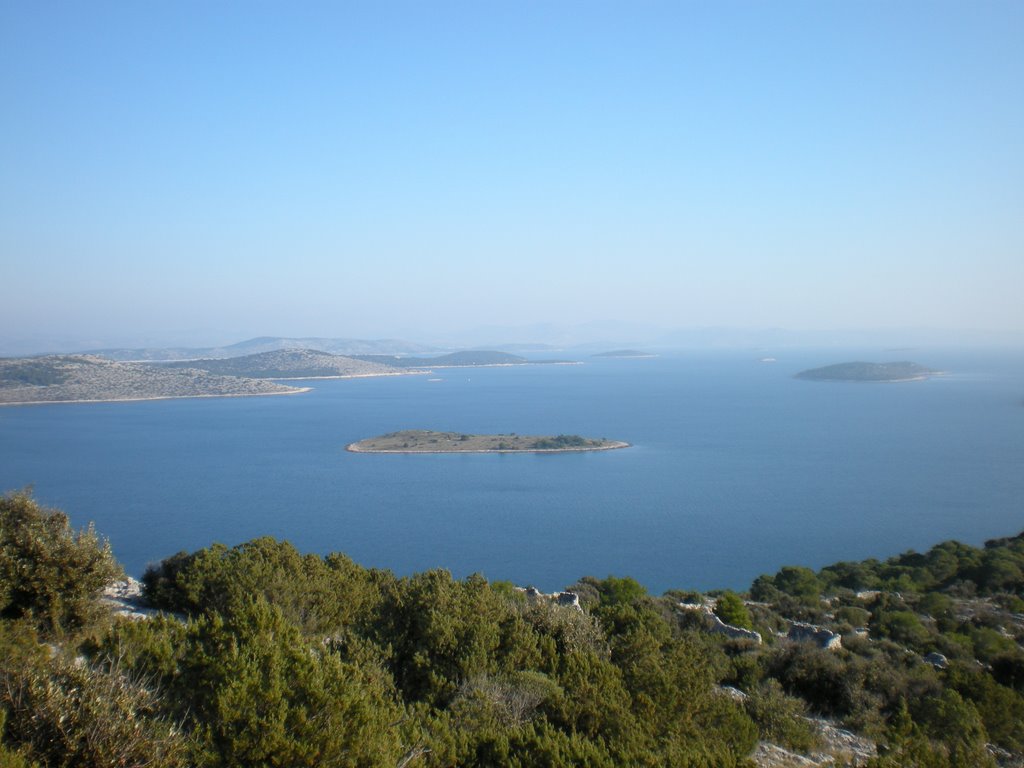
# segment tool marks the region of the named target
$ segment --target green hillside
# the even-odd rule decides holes
[[[42,508],[25,493],[0,498],[0,766],[751,766],[771,755],[831,751],[843,760],[876,767],[1017,765],[1024,751],[1024,534],[975,548],[953,542],[886,560],[836,564],[817,572],[794,566],[756,579],[748,596],[671,592],[656,598],[630,577],[582,578],[567,595],[550,596],[473,576],[459,581],[441,569],[404,577],[358,565],[342,554],[306,555],[272,538],[181,553],[150,569],[143,580],[145,599],[166,613],[146,619],[117,618],[100,590],[120,573],[107,545],[90,530],[75,533],[62,513]],[[842,641],[830,648],[795,631],[807,624]],[[731,637],[713,628],[747,626],[748,637]]]

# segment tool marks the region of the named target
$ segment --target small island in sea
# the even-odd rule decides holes
[[[540,453],[595,451],[616,449],[629,447],[629,443],[604,439],[585,438],[578,435],[528,436],[513,434],[496,434],[488,435],[422,430],[404,430],[348,444],[347,451],[363,453],[513,453],[517,452]]]
[[[801,379],[823,381],[885,382],[903,382],[924,380],[934,375],[941,375],[940,371],[933,370],[919,364],[907,361],[876,363],[866,362],[848,362],[802,371],[794,377]]]
[[[591,357],[606,358],[652,358],[658,356],[651,353],[630,349],[623,349],[621,350],[614,350],[601,353],[596,353]]]
[[[533,360],[506,352],[490,350],[466,350],[433,357],[416,357],[392,355],[354,355],[356,359],[399,368],[431,368],[474,367],[502,367],[520,365],[547,364],[577,364],[573,360]]]

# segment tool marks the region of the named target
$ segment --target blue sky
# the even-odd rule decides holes
[[[100,340],[240,335],[433,336],[473,326],[586,322],[606,318],[665,327],[726,326],[818,329],[919,327],[1024,331],[1024,8],[1021,2],[698,3],[694,2],[35,3],[0,0],[0,281],[0,337],[71,336]]]

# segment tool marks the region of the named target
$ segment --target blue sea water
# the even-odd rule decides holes
[[[270,535],[290,540],[303,552],[344,551],[362,565],[389,568],[402,575],[442,566],[460,577],[474,572],[550,590],[563,587],[583,575],[631,575],[657,594],[667,589],[745,588],[758,575],[791,563],[818,567],[837,560],[884,557],[954,538],[973,544],[1024,530],[1024,355],[1008,352],[935,350],[896,353],[873,350],[775,352],[777,363],[758,363],[759,353],[681,353],[650,359],[588,359],[584,365],[439,370],[435,375],[308,382],[315,389],[304,395],[0,408],[0,491],[32,485],[39,501],[65,509],[78,527],[93,520],[131,574],[176,551]],[[347,453],[346,443],[405,428],[532,434],[576,433],[631,442],[629,450],[559,455],[372,455]],[[897,384],[817,383],[791,378],[800,369],[852,359],[908,358],[950,373],[927,381]]]

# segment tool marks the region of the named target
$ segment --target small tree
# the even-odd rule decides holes
[[[613,605],[628,604],[639,598],[646,596],[647,591],[641,584],[631,577],[617,577],[610,575],[598,584],[598,588],[600,592],[602,605]]]
[[[813,571],[806,567],[792,566],[785,566],[774,576],[774,586],[781,591],[792,596],[806,599],[817,600],[821,593],[823,585]]]
[[[734,626],[748,629],[752,629],[752,621],[748,610],[740,597],[732,591],[726,591],[717,599],[714,612],[724,623]]]
[[[114,559],[108,542],[100,538],[91,527],[75,533],[64,512],[40,507],[26,491],[0,497],[0,616],[7,618],[32,618],[42,631],[49,634],[62,635],[88,626],[102,610],[97,598],[101,589],[124,572]]]

